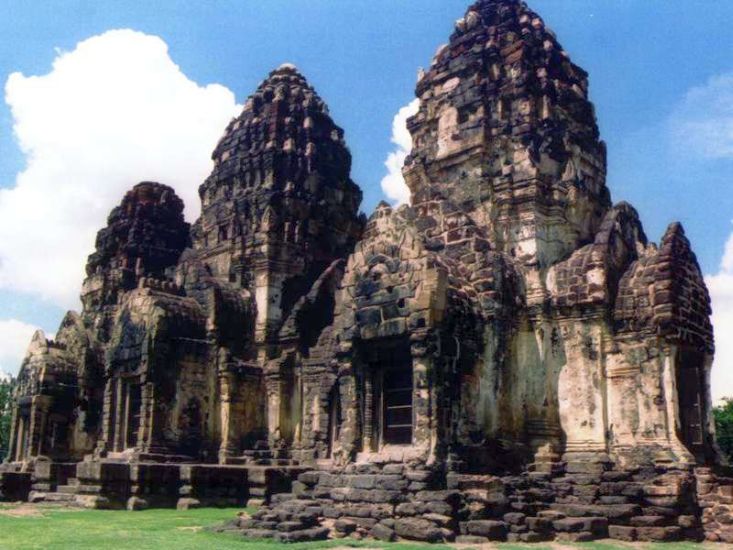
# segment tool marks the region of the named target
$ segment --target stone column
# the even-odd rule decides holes
[[[281,398],[281,387],[282,385],[279,372],[268,372],[265,376],[266,395],[267,403],[266,409],[269,445],[273,446],[280,438],[280,420]]]
[[[153,410],[155,395],[153,383],[148,382],[142,384],[141,391],[141,404],[139,433],[138,444],[142,452],[148,452],[152,444],[153,416]]]
[[[97,444],[97,452],[102,453],[113,449],[115,404],[115,389],[112,379],[106,379],[103,399],[102,422],[102,433],[100,439]]]
[[[18,407],[17,403],[14,403],[12,409],[11,428],[6,458],[7,463],[17,460],[15,458],[17,451],[18,444],[17,443],[19,423]]]
[[[338,441],[334,442],[333,456],[336,463],[343,465],[352,460],[358,448],[361,437],[360,428],[360,406],[351,358],[342,359],[339,367],[337,383],[341,401],[341,428]]]
[[[49,404],[51,397],[39,395],[32,398],[30,414],[30,422],[28,442],[28,448],[25,455],[30,458],[39,456],[41,452]]]
[[[374,388],[373,373],[368,372],[364,378],[364,390],[363,394],[364,404],[364,413],[362,431],[362,448],[367,452],[375,450],[374,447]]]
[[[704,409],[705,419],[704,421],[706,445],[709,449],[711,457],[715,462],[719,462],[721,458],[720,451],[716,442],[716,435],[715,420],[713,414],[713,408],[711,388],[711,372],[713,364],[714,356],[706,353],[704,361],[704,381],[703,394],[705,411]]]
[[[233,390],[236,383],[232,374],[228,372],[224,372],[219,374],[220,402],[221,438],[218,456],[220,464],[227,464],[229,458],[233,457],[236,452],[236,444],[232,438],[232,410]]]
[[[432,346],[428,335],[420,335],[418,339],[414,339],[411,343],[411,353],[413,365],[413,447],[424,452],[427,460],[434,460],[438,439],[439,414],[438,407],[437,390],[434,383],[434,371],[436,358],[432,352]]]
[[[113,420],[113,437],[112,452],[119,452],[124,450],[124,437],[125,417],[124,419],[125,403],[123,382],[121,378],[117,378],[114,383],[115,389],[114,409]]]
[[[696,460],[679,438],[678,434],[681,430],[681,420],[679,402],[679,396],[677,388],[677,369],[681,367],[677,364],[678,358],[678,348],[674,344],[663,348],[663,360],[662,385],[664,395],[666,411],[667,437],[670,449],[677,457],[680,462],[694,464]]]
[[[27,421],[24,416],[20,415],[18,422],[18,429],[16,435],[17,439],[15,445],[15,461],[20,462],[24,460],[26,452],[25,446],[26,440]]]

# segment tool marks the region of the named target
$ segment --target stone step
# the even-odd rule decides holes
[[[78,493],[79,487],[78,483],[77,485],[64,485],[58,486],[56,491],[57,493],[73,495]]]
[[[463,491],[501,489],[502,485],[501,480],[494,476],[489,475],[467,474],[462,474],[452,473],[447,475],[447,488]]]
[[[45,500],[48,502],[74,502],[75,496],[74,494],[70,494],[60,493],[51,493],[47,495]]]
[[[262,486],[250,486],[249,491],[250,496],[253,497],[265,497],[268,495],[268,491],[266,487]]]

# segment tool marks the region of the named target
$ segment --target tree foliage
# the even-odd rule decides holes
[[[4,459],[9,447],[9,442],[11,426],[11,418],[12,412],[11,407],[12,379],[5,381],[0,381],[0,462]]]
[[[11,398],[13,383],[11,379],[6,381],[0,381],[0,463],[4,460],[10,445],[10,420],[12,415],[11,404]]]
[[[716,436],[717,442],[723,454],[729,461],[733,463],[733,398],[724,398],[723,403],[715,407],[713,411],[716,427]]]
[[[0,463],[4,460],[9,448],[11,425],[12,410],[11,406],[12,390],[12,379],[5,381],[0,381]]]

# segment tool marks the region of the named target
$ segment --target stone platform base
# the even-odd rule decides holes
[[[426,469],[412,469],[401,464],[371,465],[351,465],[340,470],[316,470],[303,473],[293,485],[293,494],[274,495],[271,506],[264,507],[250,517],[239,517],[224,528],[254,538],[270,538],[283,542],[296,542],[334,537],[374,538],[385,541],[401,539],[429,542],[453,541],[473,544],[493,541],[530,542],[548,541],[579,542],[608,538],[627,541],[715,540],[733,543],[733,481],[707,469],[667,466],[620,470],[607,461],[582,460],[533,466],[520,475],[502,476],[453,473],[444,474]]]
[[[46,465],[37,475],[25,474],[27,489],[24,495],[19,494],[15,500],[28,500],[32,502],[50,502],[95,509],[118,509],[139,510],[148,508],[175,507],[182,510],[201,507],[233,507],[254,504],[260,505],[269,503],[273,494],[291,492],[293,480],[306,470],[302,467],[288,466],[194,464],[158,463],[129,463],[112,460],[98,460],[75,463],[72,473],[60,465]]]

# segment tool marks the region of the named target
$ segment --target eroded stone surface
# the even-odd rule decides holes
[[[647,239],[636,209],[625,203],[613,204],[605,181],[606,155],[589,98],[587,74],[574,64],[542,19],[519,0],[481,0],[470,7],[416,86],[421,108],[408,124],[415,145],[403,168],[413,205],[395,209],[382,202],[367,221],[357,213],[362,194],[350,177],[351,154],[322,100],[295,67],[286,64],[271,73],[227,128],[213,155],[215,169],[200,188],[202,214],[189,231],[182,217],[182,204],[170,188],[149,182],[136,186],[112,213],[89,262],[81,315],[68,314],[53,342],[36,333],[16,387],[11,459],[0,476],[0,490],[29,497],[99,508],[267,504],[251,517],[238,518],[225,528],[248,536],[290,542],[336,537],[481,542],[585,541],[608,536],[624,540],[731,539],[732,479],[721,469],[713,440],[709,380],[714,348],[709,298],[699,266],[680,224],[672,224],[657,247]]]

